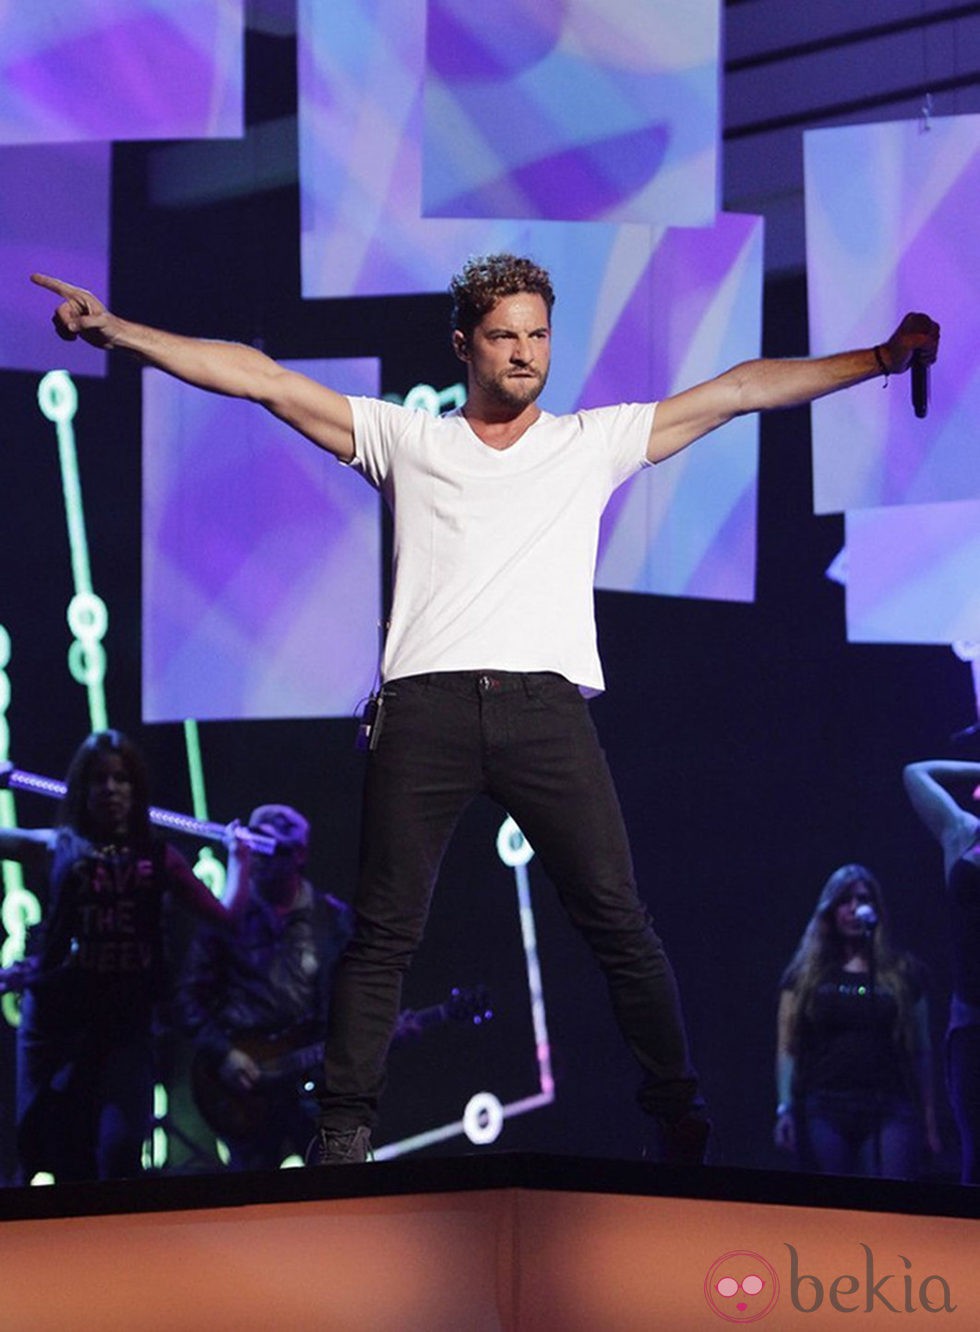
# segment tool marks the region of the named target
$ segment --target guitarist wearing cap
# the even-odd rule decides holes
[[[265,1070],[269,1062],[289,1067],[287,1056],[322,1035],[333,968],[351,933],[351,911],[344,902],[315,890],[304,875],[308,856],[309,824],[295,809],[270,803],[253,810],[248,826],[275,839],[274,854],[251,856],[248,899],[235,934],[203,930],[192,943],[176,999],[177,1021],[196,1046],[191,1082],[199,1110],[229,1148],[231,1169],[276,1169],[290,1150],[303,1153],[313,1130],[312,1119],[297,1089],[300,1076],[271,1078]]]

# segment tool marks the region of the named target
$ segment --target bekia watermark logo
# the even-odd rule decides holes
[[[775,1270],[769,1262],[759,1254],[749,1251],[733,1250],[718,1258],[706,1274],[704,1289],[709,1306],[723,1318],[731,1322],[745,1324],[757,1321],[769,1314],[775,1305],[779,1294],[779,1281]]]
[[[793,1244],[785,1243],[782,1281],[775,1265],[756,1251],[734,1250],[720,1256],[710,1267],[704,1281],[705,1298],[713,1311],[727,1321],[741,1325],[759,1321],[771,1313],[782,1298],[800,1313],[952,1313],[956,1308],[948,1280],[938,1273],[918,1274],[911,1258],[897,1253],[886,1261],[876,1255],[870,1246],[862,1242],[846,1271],[817,1271]]]

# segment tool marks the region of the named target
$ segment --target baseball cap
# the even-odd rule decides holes
[[[307,848],[309,840],[309,823],[300,813],[291,807],[280,804],[265,804],[254,809],[249,818],[249,827],[254,828],[273,828],[279,845],[294,848]]]

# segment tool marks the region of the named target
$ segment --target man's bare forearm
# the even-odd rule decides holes
[[[657,405],[646,457],[652,462],[660,461],[740,415],[799,406],[878,377],[904,373],[917,355],[927,364],[937,359],[939,327],[927,314],[907,314],[890,338],[874,346],[819,357],[795,359],[758,359],[741,363],[713,379],[665,399]]]
[[[735,367],[729,372],[736,380],[739,403],[738,414],[786,408],[803,405],[882,375],[873,348],[839,353],[824,357],[793,360],[760,359]]]
[[[82,287],[36,272],[30,280],[61,298],[52,320],[59,336],[68,341],[80,338],[96,348],[129,352],[146,364],[202,390],[257,402],[323,449],[348,462],[354,457],[353,419],[347,398],[295,371],[288,370],[257,349],[242,344],[189,337],[133,322],[113,314],[97,296]]]
[[[269,382],[281,373],[280,367],[263,352],[243,344],[189,337],[146,326],[110,315],[105,330],[107,348],[132,354],[148,365],[159,369],[195,387],[224,395],[262,401],[268,397]]]

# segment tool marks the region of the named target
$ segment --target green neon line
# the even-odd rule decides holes
[[[70,376],[64,370],[55,370],[45,375],[39,385],[37,392],[38,405],[46,418],[55,424],[57,437],[74,580],[76,592],[92,592],[88,548],[74,431],[72,423],[77,409],[77,391]]]
[[[195,719],[187,718],[183,722],[194,816],[203,821],[209,820],[205,790],[203,762],[198,725]],[[210,890],[216,898],[222,898],[226,881],[226,868],[210,846],[205,846],[200,851],[192,871]]]
[[[191,789],[194,818],[204,821],[208,820],[203,764],[198,725],[196,719],[185,719],[183,723]]]
[[[1,865],[4,894],[0,915],[6,935],[0,948],[0,963],[6,967],[20,960],[25,956],[26,926],[41,919],[41,907],[36,897],[25,885],[22,866],[19,862],[3,861]],[[15,993],[9,992],[0,998],[0,1020],[15,1029],[20,1023],[19,999]],[[16,814],[13,793],[6,789],[0,792],[0,826],[16,827]]]
[[[43,415],[55,424],[57,439],[75,595],[96,596],[92,586],[88,544],[73,422],[78,403],[77,391],[69,374],[61,369],[45,374],[37,388],[37,401]],[[109,722],[104,686],[105,671],[86,684],[91,728],[96,731],[105,729]]]
[[[10,893],[24,889],[23,867],[19,862],[11,861],[2,861],[2,874],[6,892]],[[0,792],[0,827],[9,828],[16,828],[16,812],[13,794],[10,790],[5,789]]]
[[[57,421],[56,429],[73,571],[76,592],[93,592],[88,552],[88,545],[74,435],[71,425],[67,422]]]
[[[94,684],[88,687],[91,731],[98,732],[108,729],[108,716],[104,692],[99,685]]]

